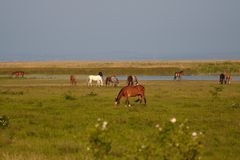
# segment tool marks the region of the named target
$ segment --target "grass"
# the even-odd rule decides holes
[[[9,117],[9,123],[8,127],[0,130],[0,159],[11,160],[42,160],[44,159],[57,160],[89,159],[89,153],[87,150],[89,134],[97,119],[100,118],[108,121],[112,140],[112,148],[109,159],[131,159],[135,154],[136,147],[145,140],[150,141],[153,145],[157,145],[151,137],[154,133],[156,124],[162,124],[174,116],[178,120],[188,119],[190,123],[190,127],[195,131],[200,131],[204,133],[204,146],[201,152],[201,157],[208,160],[223,159],[227,160],[238,159],[240,150],[240,108],[238,107],[240,103],[240,83],[235,81],[230,85],[223,86],[221,91],[216,90],[217,94],[212,94],[219,85],[214,81],[140,81],[146,88],[146,94],[148,103],[146,107],[134,102],[135,98],[131,98],[131,103],[135,105],[131,108],[125,108],[122,100],[119,107],[114,107],[114,99],[121,87],[112,88],[108,87],[87,87],[85,81],[80,81],[76,87],[69,86],[68,81],[60,80],[14,79],[0,79],[0,116],[5,115]],[[121,86],[126,85],[122,81]]]
[[[208,60],[204,61],[131,61],[119,61],[107,62],[103,61],[97,62],[73,61],[37,62],[0,62],[0,75],[11,75],[11,73],[17,70],[21,70],[26,72],[26,74],[88,74],[96,74],[101,70],[105,75],[109,75],[113,74],[118,75],[127,75],[131,74],[142,75],[173,75],[174,71],[184,70],[185,75],[191,75],[202,74],[206,75],[213,74],[218,74],[222,72],[229,72],[235,75],[239,75],[240,71],[240,60],[211,60],[213,61]]]

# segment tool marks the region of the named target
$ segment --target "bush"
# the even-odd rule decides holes
[[[165,124],[163,128],[162,129],[159,125],[155,125],[158,130],[157,141],[159,144],[159,148],[161,155],[162,153],[161,157],[166,160],[194,160],[198,158],[202,144],[201,142],[202,136],[202,132],[194,132],[190,131],[188,124],[187,126],[187,121],[186,119],[183,123],[177,122],[175,118],[172,118],[169,122]]]
[[[0,116],[0,128],[4,128],[8,126],[9,122],[9,118],[7,116],[3,115],[4,116]]]
[[[194,160],[199,159],[200,151],[202,144],[202,140],[203,136],[202,132],[191,131],[188,125],[187,126],[188,121],[186,119],[183,123],[179,122],[173,117],[169,122],[165,123],[162,128],[158,123],[155,127],[157,132],[152,135],[150,139],[141,139],[141,142],[138,142],[136,149],[133,153],[134,153],[133,159],[138,160],[150,160],[154,159],[163,160]],[[110,135],[107,128],[108,122],[98,119],[97,123],[96,123],[94,128],[90,135],[89,140],[89,147],[87,148],[92,154],[95,159],[106,159],[110,157],[110,153],[112,146]],[[131,151],[128,152],[131,153]]]
[[[100,119],[98,119],[97,124],[96,122],[95,127],[91,133],[89,139],[89,144],[88,151],[89,149],[92,153],[95,159],[102,159],[107,158],[107,157],[111,150],[111,139],[108,137],[110,137],[108,134],[108,123],[107,121],[103,121]]]
[[[212,88],[214,89],[209,91],[211,94],[213,99],[214,99],[218,98],[221,92],[223,91],[224,87],[222,86],[217,86]]]
[[[65,99],[68,100],[75,100],[76,98],[70,93],[66,93],[64,96]]]

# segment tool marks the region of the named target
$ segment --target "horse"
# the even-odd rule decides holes
[[[92,86],[92,81],[96,81],[97,82],[96,86],[103,86],[103,80],[102,76],[98,75],[89,75],[88,78],[88,86]]]
[[[76,79],[74,75],[70,75],[70,76],[69,80],[70,78],[70,82],[72,86],[77,84],[77,83]]]
[[[231,84],[232,77],[231,74],[227,74],[225,77],[225,84]]]
[[[134,97],[138,96],[138,98],[135,102],[141,101],[139,102],[141,103],[143,99],[144,101],[145,106],[146,104],[146,99],[144,91],[145,91],[144,87],[141,85],[138,85],[134,86],[126,86],[122,88],[115,99],[115,105],[116,105],[120,104],[120,100],[123,96],[126,100],[125,101],[125,105],[129,106],[129,107],[131,106],[129,102],[129,97]]]
[[[181,80],[181,76],[185,73],[182,71],[177,71],[179,72],[175,72],[174,76],[174,80]]]
[[[106,77],[105,83],[107,87],[108,86],[112,84],[114,87],[118,86],[119,82],[118,78],[115,76],[110,76]]]
[[[16,72],[12,72],[12,76],[16,78],[22,77],[23,78],[25,73],[23,72],[25,71],[14,71]]]
[[[128,86],[131,86],[139,84],[138,83],[137,77],[134,75],[130,75],[129,77],[128,75],[127,82],[128,82]]]
[[[225,74],[221,73],[219,76],[219,83],[222,84],[225,82]]]

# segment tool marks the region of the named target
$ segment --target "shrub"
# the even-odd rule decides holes
[[[4,128],[8,126],[9,122],[9,118],[7,116],[3,115],[4,116],[0,116],[0,128]]]
[[[159,143],[159,147],[157,150],[161,153],[160,157],[164,159],[165,160],[193,160],[197,159],[200,153],[200,149],[202,145],[202,132],[194,132],[190,131],[189,127],[187,124],[188,121],[186,119],[183,123],[177,122],[175,118],[172,118],[170,121],[165,124],[162,129],[159,125],[155,125],[158,131],[157,138],[157,142]]]
[[[97,93],[96,93],[92,91],[88,94],[86,95],[91,96],[97,96]]]
[[[89,149],[92,153],[95,159],[103,159],[107,157],[111,150],[111,139],[108,137],[110,137],[108,133],[108,123],[107,121],[103,121],[100,119],[98,119],[96,125],[95,123],[95,127],[91,133],[89,139],[89,144],[88,151]]]
[[[211,94],[213,99],[214,99],[218,98],[221,92],[223,91],[224,87],[222,86],[216,86],[212,88],[214,89],[209,91]]]
[[[66,93],[64,96],[65,99],[68,100],[75,100],[76,98],[70,93]]]

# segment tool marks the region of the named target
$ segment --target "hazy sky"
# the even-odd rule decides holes
[[[158,59],[240,59],[240,0],[0,0],[0,61],[39,60],[132,60]]]

